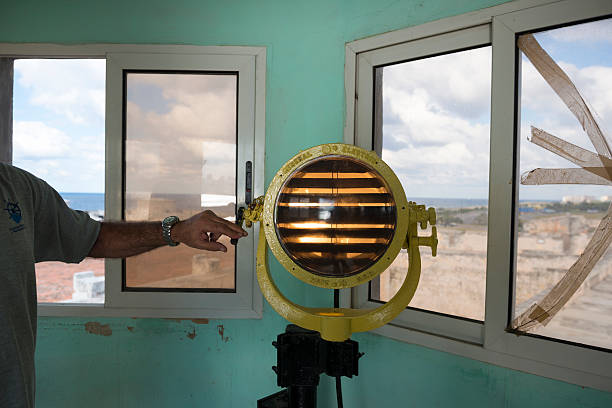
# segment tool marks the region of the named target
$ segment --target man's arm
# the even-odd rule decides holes
[[[103,222],[97,239],[88,256],[96,258],[122,258],[137,255],[168,244],[163,240],[161,222]],[[188,219],[177,223],[171,228],[171,237],[173,241],[183,243],[191,247],[205,250],[226,252],[228,248],[216,241],[223,235],[237,239],[247,235],[246,231],[234,223],[216,216],[212,211],[208,210],[195,215]]]

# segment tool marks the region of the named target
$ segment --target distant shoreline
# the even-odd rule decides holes
[[[423,204],[429,207],[449,209],[465,208],[484,207],[488,206],[488,199],[476,198],[452,198],[430,197],[412,197],[408,196],[407,200],[414,201],[418,204]],[[74,209],[90,212],[104,212],[104,193],[87,193],[61,192],[60,194],[70,207]],[[208,194],[209,200],[202,200],[203,207],[213,207],[232,198],[234,196]],[[559,203],[563,200],[529,199],[520,199],[519,204],[540,203]],[[172,197],[172,194],[167,195]]]

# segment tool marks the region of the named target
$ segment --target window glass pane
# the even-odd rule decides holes
[[[547,303],[561,304],[551,291],[580,257],[608,209],[612,198],[610,159],[602,159],[586,132],[566,105],[550,86],[525,52],[522,56],[521,88],[520,167],[522,181],[519,190],[519,211],[514,313],[517,318],[536,303],[548,310]],[[534,35],[535,39],[566,74],[582,96],[607,139],[608,146],[612,146],[609,130],[612,126],[612,20],[608,19],[541,32]],[[584,284],[569,275],[564,284],[576,282],[580,285],[577,291],[552,319],[544,325],[534,322],[533,329],[521,324],[518,328],[535,334],[612,349],[612,252],[609,247],[611,233],[608,226],[608,237],[598,241],[604,252],[591,271],[580,268],[587,275]],[[567,159],[551,151],[568,151]],[[564,176],[570,184],[556,184]]]
[[[13,164],[30,172],[46,181],[61,194],[69,207],[88,212],[92,218],[100,220],[104,217],[104,119],[105,87],[105,60],[51,59],[21,59],[14,62],[13,139]],[[104,303],[104,260],[87,258],[79,264],[66,264],[59,262],[44,262],[36,264],[38,302],[59,302]]]
[[[484,309],[488,199],[491,48],[485,47],[382,67],[382,158],[397,173],[409,200],[436,208],[438,216],[438,255],[434,259],[428,249],[421,247],[422,271],[419,285],[410,307],[479,320],[484,320]],[[387,301],[396,293],[404,280],[408,265],[407,252],[403,250],[395,261],[371,287],[371,299]],[[421,236],[431,232],[419,230]]]
[[[126,76],[126,117],[125,154],[126,164],[124,205],[126,221],[145,220],[159,221],[172,214],[185,219],[205,209],[210,209],[221,217],[233,220],[235,212],[236,176],[236,131],[237,75],[232,74],[128,72]],[[224,235],[220,240],[228,249],[227,253],[201,251],[182,245],[175,248],[164,247],[126,260],[125,287],[133,288],[233,290],[235,286],[235,264],[234,247]]]

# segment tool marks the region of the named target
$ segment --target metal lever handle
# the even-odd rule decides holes
[[[238,226],[242,227],[243,226],[244,218],[244,212],[245,208],[243,207],[239,207],[237,212],[237,216],[235,222]],[[237,245],[238,239],[231,238],[229,242],[233,245]]]
[[[245,202],[248,207],[252,201],[252,161],[247,161],[245,165]],[[245,207],[239,207],[237,213],[235,222],[238,226],[242,227],[244,222],[244,215]],[[236,245],[239,239],[233,239],[233,237],[230,241],[231,245]]]

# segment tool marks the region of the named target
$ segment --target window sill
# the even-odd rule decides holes
[[[251,308],[236,309],[232,310],[226,309],[197,309],[179,308],[175,309],[163,308],[156,309],[152,308],[120,308],[106,307],[101,304],[68,304],[64,303],[50,304],[38,304],[38,316],[45,317],[122,317],[145,318],[188,318],[192,319],[199,318],[222,319],[262,319],[261,295],[259,295],[259,305],[255,305]]]
[[[484,346],[406,328],[393,324],[388,324],[380,328],[373,330],[372,333],[407,343],[413,344],[498,366],[537,375],[586,387],[598,389],[603,391],[612,392],[612,377],[598,375],[570,368],[550,364],[488,349]]]

